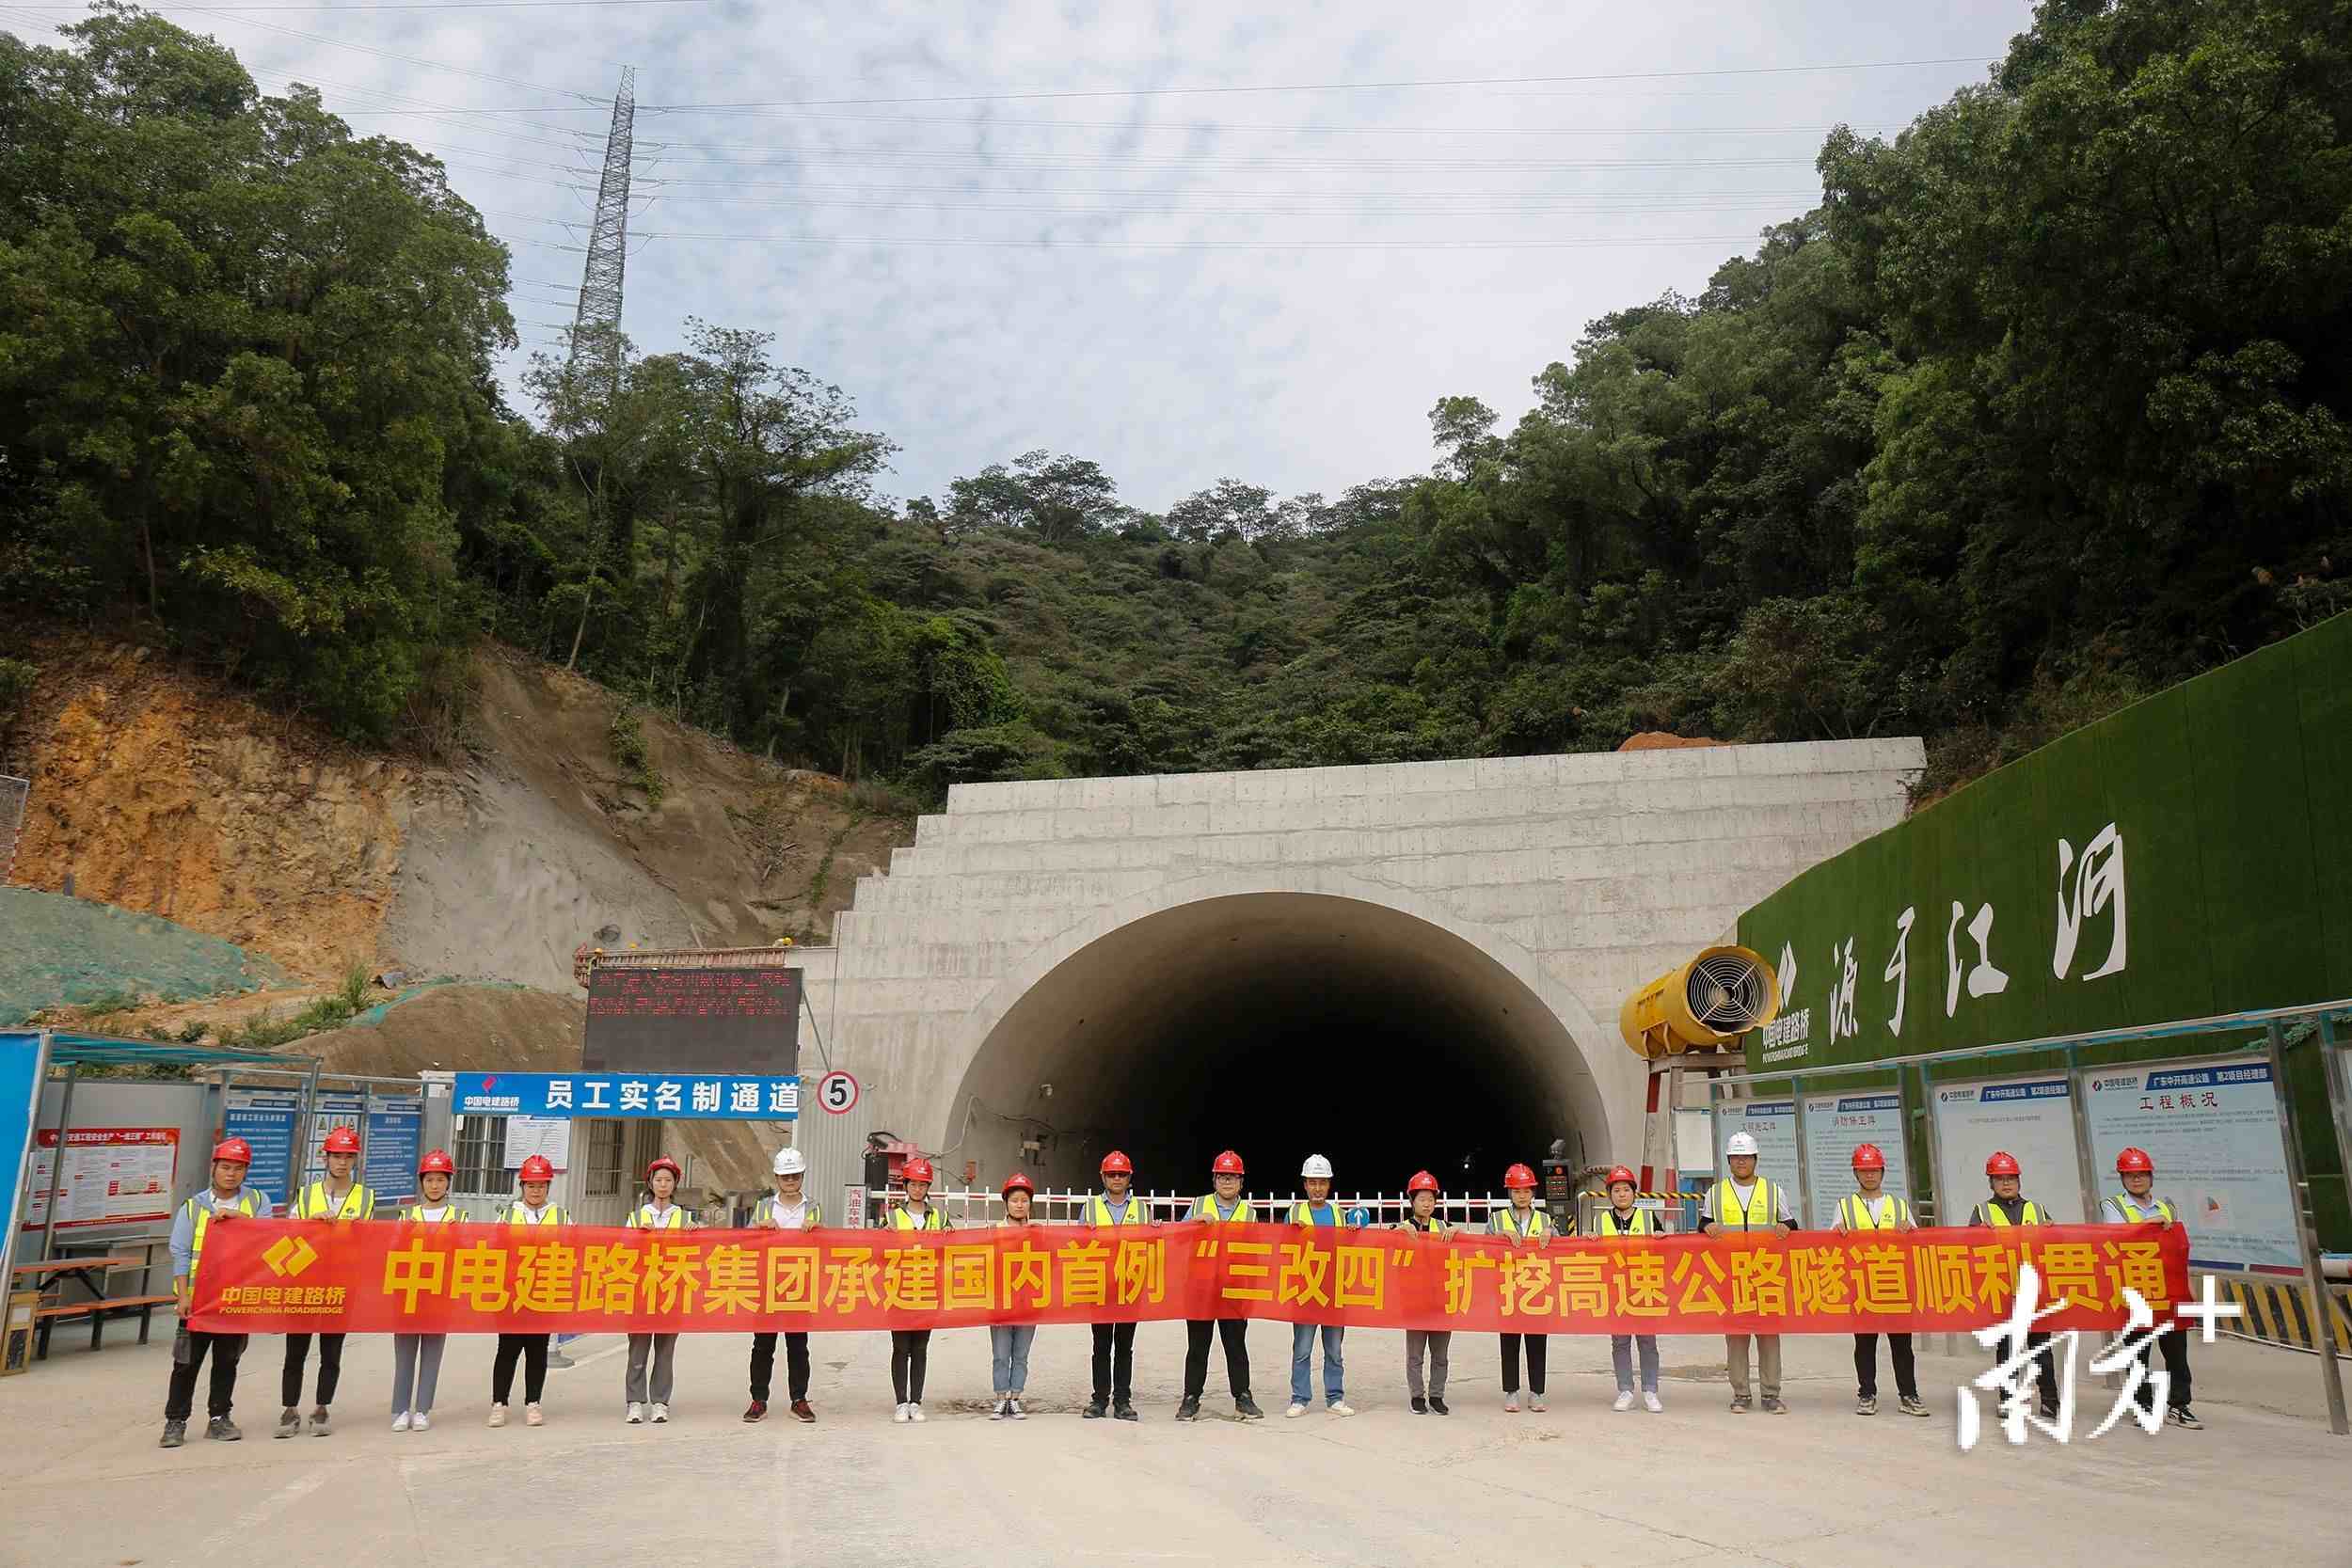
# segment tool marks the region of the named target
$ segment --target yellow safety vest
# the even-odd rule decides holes
[[[2140,1222],[2151,1216],[2144,1214],[2128,1193],[2118,1193],[2112,1200],[2129,1222]],[[2168,1200],[2156,1199],[2154,1212],[2167,1222],[2171,1222],[2176,1218],[2173,1209]]]
[[[421,1203],[400,1211],[399,1218],[405,1221],[420,1223],[455,1223],[464,1220],[464,1213],[455,1203],[445,1200],[441,1216],[437,1220],[428,1217],[424,1212],[426,1206]]]
[[[1303,1226],[1311,1226],[1319,1223],[1314,1217],[1315,1206],[1304,1200],[1295,1202],[1291,1216],[1291,1223]],[[1327,1199],[1321,1207],[1330,1210],[1332,1217],[1332,1226],[1337,1228],[1343,1222],[1343,1218],[1334,1202]]]
[[[520,1217],[528,1212],[525,1205],[518,1201],[508,1206],[501,1214],[501,1220],[518,1227],[534,1227],[564,1223],[564,1215],[559,1207],[550,1203],[539,1212],[546,1217],[535,1222]]]
[[[1981,1206],[1979,1211],[1985,1217],[1987,1224],[1994,1227],[2009,1227],[2010,1223],[2004,1211],[1993,1201],[1989,1200]],[[2042,1222],[2042,1217],[2036,1205],[2026,1200],[2021,1212],[2021,1224],[2038,1224]]]
[[[1254,1212],[1247,1198],[1237,1198],[1234,1212],[1229,1216],[1220,1215],[1216,1208],[1216,1200],[1213,1193],[1199,1199],[1190,1217],[1195,1220],[1203,1220],[1214,1223],[1254,1223]]]
[[[1622,1236],[1648,1236],[1656,1234],[1654,1215],[1648,1211],[1637,1209],[1633,1211],[1630,1219],[1620,1224],[1613,1208],[1600,1210],[1597,1222],[1597,1234],[1606,1237]]]
[[[324,1180],[315,1180],[303,1190],[291,1209],[290,1217],[307,1219],[327,1218],[342,1221],[362,1219],[371,1216],[376,1204],[373,1191],[361,1183],[354,1182],[339,1205],[328,1196]]]
[[[751,1222],[754,1227],[773,1227],[778,1200],[772,1195],[762,1198],[755,1208]],[[814,1200],[804,1200],[808,1220],[818,1226],[822,1225],[820,1206]]]
[[[1740,1207],[1732,1183],[1726,1179],[1717,1181],[1712,1204],[1715,1224],[1728,1227],[1732,1223],[1732,1215],[1737,1213],[1740,1229],[1768,1228],[1777,1224],[1772,1190],[1768,1180],[1758,1177],[1746,1207]]]
[[[923,1219],[919,1222],[915,1221],[910,1210],[902,1204],[890,1210],[891,1227],[906,1231],[923,1230],[937,1231],[945,1228],[943,1212],[935,1206],[927,1205]]]
[[[1912,1217],[1906,1201],[1899,1196],[1883,1192],[1878,1196],[1893,1199],[1893,1208],[1883,1225],[1876,1218],[1876,1203],[1866,1201],[1859,1192],[1841,1198],[1839,1202],[1840,1217],[1849,1230],[1896,1229],[1910,1222]]]
[[[1541,1241],[1549,1229],[1556,1233],[1557,1229],[1545,1211],[1531,1208],[1527,1229],[1523,1234],[1518,1230],[1515,1207],[1507,1206],[1493,1212],[1503,1234],[1516,1241]]]
[[[652,1204],[640,1205],[632,1214],[630,1223],[633,1227],[641,1228],[683,1229],[686,1211],[681,1206],[674,1204],[663,1214],[657,1216],[654,1212]]]
[[[1122,1216],[1116,1217],[1112,1214],[1105,1195],[1099,1193],[1091,1196],[1089,1206],[1089,1217],[1092,1224],[1099,1226],[1113,1226],[1149,1223],[1150,1213],[1142,1199],[1130,1192]]]
[[[206,1195],[199,1195],[186,1200],[192,1218],[191,1254],[187,1278],[194,1280],[204,1244],[206,1233],[213,1217],[213,1207],[200,1199]],[[246,1217],[253,1217],[257,1211],[258,1194],[249,1189],[240,1194],[235,1206],[239,1213]]]

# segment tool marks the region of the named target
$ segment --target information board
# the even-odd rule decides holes
[[[1791,1214],[1803,1215],[1804,1210],[1799,1175],[1794,1100],[1718,1102],[1715,1108],[1714,1146],[1716,1158],[1715,1176],[1729,1175],[1723,1150],[1732,1133],[1745,1131],[1755,1137],[1758,1146],[1757,1175],[1781,1187],[1788,1196]]]
[[[51,1128],[38,1132],[22,1227],[25,1230],[46,1229],[52,1200],[56,1204],[56,1229],[169,1218],[174,1207],[179,1131],[175,1126],[143,1128],[74,1128],[68,1132],[61,1175],[57,1159],[58,1132]]]
[[[2060,1074],[1935,1086],[1931,1107],[1937,1142],[1937,1219],[1946,1225],[1965,1225],[1969,1212],[1990,1193],[1984,1164],[1994,1150],[2008,1151],[2021,1163],[2023,1194],[2053,1223],[2083,1223],[2087,1217],[2082,1211],[2079,1166],[2068,1080]]]
[[[325,1179],[323,1140],[336,1127],[349,1127],[364,1135],[367,1098],[364,1092],[321,1091],[314,1093],[308,1148],[305,1151],[303,1185]]]
[[[363,1148],[361,1180],[375,1192],[380,1202],[387,1204],[417,1197],[417,1169],[421,1151],[423,1100],[421,1094],[406,1096],[372,1095],[369,1101]]]
[[[519,1168],[524,1160],[534,1155],[546,1158],[558,1172],[567,1170],[571,1127],[568,1119],[514,1116],[506,1119],[503,1168],[511,1172]]]
[[[2102,1198],[2122,1190],[2114,1173],[2116,1156],[2128,1146],[2149,1152],[2156,1168],[2153,1196],[2171,1200],[2188,1229],[2192,1265],[2300,1276],[2303,1267],[2271,1069],[2265,1057],[2238,1057],[2189,1065],[2096,1069],[2085,1075],[2086,1102],[2095,1166],[2103,1180]]]
[[[293,1089],[259,1089],[231,1086],[224,1091],[223,1129],[225,1136],[241,1137],[250,1146],[254,1156],[246,1178],[281,1206],[290,1203],[294,1196],[293,1166],[294,1139],[299,1116],[300,1093]]]
[[[802,971],[781,965],[754,968],[622,968],[599,964],[592,971],[581,1064],[587,1069],[642,1072],[798,1076],[797,1034],[802,997]]]
[[[1851,1170],[1853,1149],[1866,1142],[1876,1146],[1886,1159],[1883,1191],[1909,1199],[1911,1193],[1900,1095],[1891,1092],[1807,1096],[1804,1102],[1808,1186],[1805,1223],[1809,1228],[1825,1229],[1835,1227],[1839,1201],[1859,1190]]]

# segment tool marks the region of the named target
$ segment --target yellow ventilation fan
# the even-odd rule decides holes
[[[1621,1035],[1630,1049],[1647,1059],[1733,1045],[1742,1034],[1770,1022],[1779,1012],[1781,1002],[1777,975],[1761,956],[1742,946],[1709,946],[1689,961],[1636,990],[1624,1004],[1620,1017]]]

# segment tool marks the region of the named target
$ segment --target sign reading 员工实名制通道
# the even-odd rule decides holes
[[[795,1076],[756,1076],[739,1074],[586,1071],[571,1073],[462,1072],[453,1075],[453,1115],[567,1118],[578,1117],[792,1120],[799,1117],[799,1079]]]

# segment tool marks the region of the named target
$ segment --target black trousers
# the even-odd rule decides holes
[[[2192,1379],[2187,1357],[2187,1334],[2177,1327],[2158,1334],[2153,1339],[2153,1348],[2160,1353],[2169,1380],[2167,1402],[2169,1408],[2185,1410],[2190,1408],[2192,1396]],[[2144,1380],[2135,1392],[2136,1402],[2143,1411],[2153,1408],[2153,1385]],[[2143,1342],[2137,1356],[2143,1368],[2151,1366],[2151,1345]]]
[[[2040,1404],[2046,1409],[2055,1410],[2060,1402],[2055,1357],[2049,1349],[2050,1334],[2029,1332],[2026,1336],[2026,1349],[2035,1353],[2036,1373]],[[2003,1364],[2014,1359],[2014,1340],[2004,1339],[1995,1365]]]
[[[1502,1386],[1506,1394],[1516,1393],[1520,1386],[1519,1367],[1521,1345],[1524,1339],[1527,1368],[1527,1386],[1532,1394],[1540,1397],[1545,1391],[1548,1337],[1541,1335],[1502,1334],[1501,1338],[1501,1368]]]
[[[525,1334],[501,1333],[498,1339],[493,1367],[492,1402],[502,1405],[509,1402],[517,1358],[523,1362],[526,1403],[538,1403],[543,1396],[551,1337],[548,1333]]]
[[[1109,1400],[1127,1404],[1132,1399],[1133,1350],[1136,1324],[1130,1323],[1092,1324],[1092,1398],[1097,1401]]]
[[[754,1334],[750,1364],[750,1395],[753,1400],[764,1403],[769,1400],[778,1335],[774,1333]],[[784,1333],[787,1360],[788,1400],[796,1402],[805,1399],[811,1380],[807,1333]]]
[[[1899,1397],[1907,1400],[1918,1400],[1913,1342],[1910,1333],[1890,1333],[1885,1336],[1888,1342]],[[1875,1334],[1854,1335],[1854,1362],[1860,1398],[1874,1399],[1877,1395],[1877,1342],[1880,1337]]]
[[[932,1331],[926,1330],[892,1330],[891,1373],[896,1402],[921,1403],[927,1369],[929,1340]]]
[[[1250,1395],[1249,1367],[1246,1340],[1247,1319],[1187,1320],[1187,1350],[1184,1368],[1184,1398],[1200,1399],[1205,1387],[1212,1334],[1223,1344],[1230,1390],[1236,1401]]]
[[[307,1358],[312,1338],[310,1334],[290,1334],[285,1337],[285,1352],[281,1382],[282,1405],[287,1408],[298,1407],[301,1403]],[[345,1336],[340,1332],[318,1335],[320,1365],[316,1386],[316,1404],[321,1407],[331,1405],[339,1384],[342,1356]]]
[[[196,1382],[209,1352],[212,1362],[207,1399],[208,1417],[226,1418],[230,1415],[237,1370],[249,1338],[243,1334],[217,1334],[182,1329],[175,1334],[173,1365],[169,1380],[165,1416],[167,1420],[184,1421],[190,1418]]]

